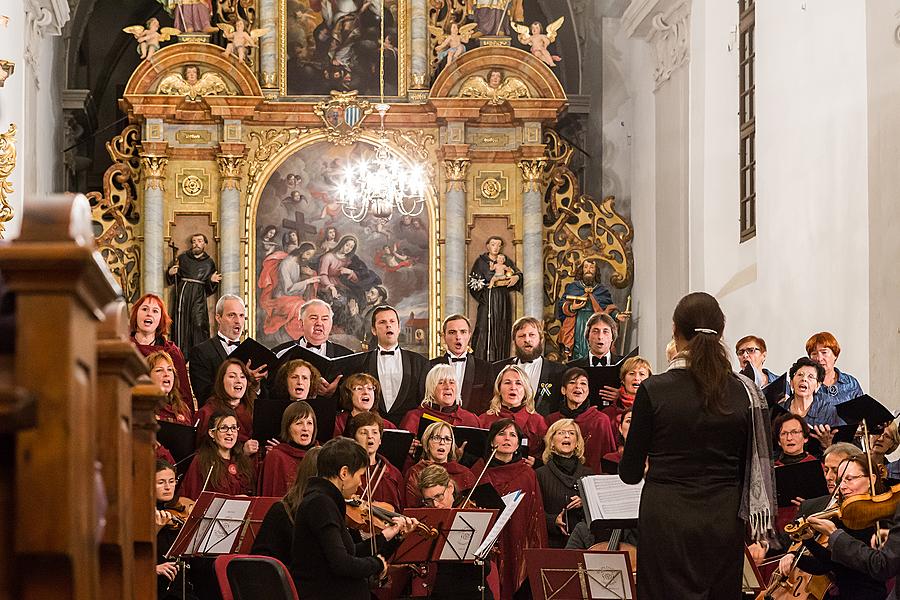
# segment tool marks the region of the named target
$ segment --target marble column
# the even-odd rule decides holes
[[[543,172],[547,160],[543,158],[520,160],[518,164],[523,176],[523,257],[522,270],[524,278],[523,287],[524,315],[543,319],[543,279],[542,256],[543,216]]]
[[[259,0],[259,27],[268,29],[268,31],[260,40],[259,52],[260,78],[263,88],[272,88],[277,87],[277,35],[278,31],[277,20],[278,9],[276,0]]]
[[[240,197],[241,169],[245,161],[242,155],[218,154],[217,159],[221,184],[219,207],[219,260],[218,269],[221,275],[220,294],[240,294],[241,240]]]
[[[141,156],[141,177],[144,183],[143,224],[143,249],[141,269],[142,283],[142,292],[163,295],[165,285],[164,238],[164,190],[165,174],[168,158],[164,156],[146,154]]]
[[[442,281],[445,297],[445,316],[458,313],[465,314],[466,300],[466,287],[467,271],[465,262],[466,246],[466,178],[470,161],[466,158],[444,160],[447,187],[445,201],[444,263],[445,269]]]
[[[429,37],[427,27],[427,0],[411,0],[410,4],[411,20],[411,64],[412,82],[416,87],[420,87],[417,83],[417,79],[421,77],[422,85],[426,81],[428,72],[427,67],[429,59],[428,54],[428,43]]]

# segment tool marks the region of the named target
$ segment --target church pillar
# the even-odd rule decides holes
[[[164,277],[165,265],[163,260],[164,234],[164,189],[165,173],[168,161],[166,156],[154,154],[141,154],[141,177],[144,183],[143,232],[143,250],[141,270],[143,292],[162,295],[164,291]]]
[[[426,0],[412,0],[411,5],[411,71],[414,83],[418,75],[422,77],[424,81],[427,76],[428,52],[427,7]]]
[[[518,164],[523,176],[523,229],[523,259],[522,268],[523,278],[524,315],[542,318],[543,312],[542,242],[543,230],[543,200],[542,187],[543,171],[547,160],[543,158],[520,160]]]
[[[221,190],[219,208],[219,271],[222,276],[220,292],[224,294],[240,294],[240,270],[241,256],[240,252],[241,236],[240,213],[240,189],[241,169],[245,161],[243,155],[225,154],[218,154],[217,159],[221,184]]]
[[[468,158],[446,159],[444,165],[447,182],[447,189],[445,199],[445,272],[442,278],[445,295],[445,314],[464,314],[466,306],[466,267],[465,263],[466,243],[466,178],[470,162]]]
[[[260,0],[259,7],[259,27],[269,30],[260,40],[259,57],[262,88],[273,88],[277,87],[277,14],[278,9],[276,0]]]

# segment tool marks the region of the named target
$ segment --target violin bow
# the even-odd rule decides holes
[[[489,465],[491,461],[494,457],[498,448],[494,447],[490,456],[486,462],[484,467],[475,482],[470,491],[468,496],[462,504],[462,506],[466,506],[471,499],[475,489],[479,484]]]

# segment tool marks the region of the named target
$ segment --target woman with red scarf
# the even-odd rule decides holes
[[[620,370],[620,378],[622,382],[618,398],[614,404],[603,409],[604,413],[608,416],[611,422],[615,422],[617,415],[632,407],[639,385],[652,374],[652,369],[648,360],[640,356],[634,356],[624,361]]]
[[[578,367],[568,369],[563,375],[561,390],[564,400],[559,412],[552,413],[546,417],[547,424],[551,425],[561,419],[573,419],[578,426],[583,437],[584,447],[583,457],[586,465],[595,473],[601,472],[601,460],[603,456],[616,450],[616,440],[610,417],[588,402],[589,390],[588,376],[585,370]]]
[[[486,467],[481,459],[472,469],[476,476],[484,470],[483,481],[491,484],[501,496],[521,490],[523,496],[519,505],[500,535],[499,548],[500,600],[511,600],[526,580],[525,549],[547,547],[547,535],[541,491],[534,471],[519,453],[519,444],[523,433],[513,419],[503,418],[494,422],[490,427],[488,436],[494,455]]]

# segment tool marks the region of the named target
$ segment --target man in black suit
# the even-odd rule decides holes
[[[494,378],[507,365],[512,364],[520,366],[529,377],[529,381],[535,394],[534,401],[536,411],[545,416],[558,411],[562,400],[561,389],[561,380],[566,367],[543,357],[543,323],[535,317],[522,317],[513,324],[512,333],[515,356],[503,361],[494,362],[492,371]]]
[[[430,367],[440,364],[449,364],[456,369],[458,397],[463,407],[476,414],[482,414],[487,409],[493,394],[493,381],[491,377],[491,364],[475,356],[468,350],[472,331],[469,319],[461,314],[454,314],[447,317],[442,324],[442,332],[446,353],[430,360]]]
[[[329,340],[333,324],[333,311],[330,305],[318,298],[305,302],[299,309],[299,318],[301,326],[301,338],[278,345],[271,349],[278,359],[295,347],[301,347],[311,352],[330,358],[335,358],[352,354],[350,349]],[[333,396],[338,386],[342,375],[338,375],[331,383],[323,379],[319,385],[318,396]]]
[[[567,363],[567,367],[578,367],[583,368],[595,366],[609,366],[617,364],[623,357],[613,352],[613,348],[618,335],[618,323],[614,318],[604,312],[597,312],[590,317],[585,328],[585,337],[588,343],[589,351],[587,355],[579,359]],[[611,406],[618,401],[619,389],[609,386],[605,386],[599,392],[600,397]]]
[[[215,317],[218,327],[216,335],[194,347],[190,353],[189,374],[191,385],[200,408],[213,393],[216,374],[220,366],[239,344],[246,320],[246,309],[243,300],[235,295],[225,294],[218,299],[216,306]],[[260,365],[256,367],[248,362],[248,368],[257,382],[267,374],[267,365]]]
[[[379,401],[379,413],[385,418],[398,425],[406,412],[419,406],[424,397],[424,383],[429,365],[426,358],[414,352],[400,348],[398,343],[400,328],[399,316],[396,310],[387,304],[376,308],[372,314],[372,333],[376,336],[377,346],[363,357],[363,371],[377,378],[382,390],[382,397]]]

